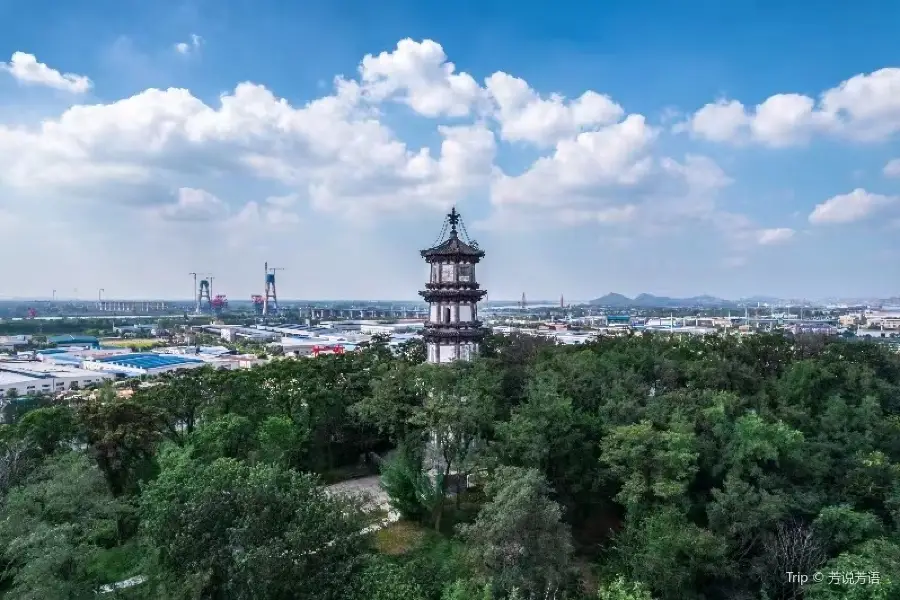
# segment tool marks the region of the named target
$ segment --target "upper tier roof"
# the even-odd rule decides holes
[[[476,242],[469,240],[468,242],[461,240],[456,226],[461,225],[465,235],[465,228],[461,221],[461,217],[454,207],[445,219],[444,226],[440,237],[443,241],[432,247],[421,251],[421,256],[427,259],[448,258],[466,258],[478,260],[486,254],[479,248]],[[450,229],[446,238],[443,237],[448,225]]]

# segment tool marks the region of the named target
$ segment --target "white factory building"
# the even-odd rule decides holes
[[[280,344],[286,356],[309,356],[317,354],[317,352],[335,348],[339,346],[345,351],[351,351],[356,349],[359,343],[369,340],[369,336],[350,336],[332,335],[326,336],[312,335],[314,336],[302,337],[286,336],[282,338]]]
[[[18,348],[26,346],[32,341],[32,335],[13,335],[11,336],[0,336],[0,350],[14,350]]]
[[[74,366],[65,365],[42,361],[27,360],[23,361],[0,361],[0,395],[4,396],[15,395],[22,396],[40,394],[51,394],[84,387],[114,378],[114,374],[88,370]]]
[[[225,341],[231,343],[241,340],[245,340],[251,342],[262,343],[276,340],[279,336],[277,333],[263,329],[251,327],[245,327],[229,325],[215,325],[202,328],[210,333],[216,333]]]
[[[425,322],[421,320],[402,320],[392,323],[385,323],[374,320],[345,320],[343,321],[324,321],[315,326],[300,324],[289,324],[273,326],[258,326],[258,329],[273,332],[283,336],[289,337],[293,336],[306,337],[313,335],[335,335],[345,332],[354,332],[366,335],[385,334],[389,335],[423,331]]]
[[[386,335],[390,337],[389,346],[395,348],[408,340],[417,338],[423,327],[423,321],[403,321],[396,323],[384,324],[373,321],[337,321],[326,322],[314,327],[306,325],[291,325],[269,326],[268,330],[281,334],[281,340],[276,345],[280,346],[286,356],[313,356],[332,353],[331,351],[340,347],[340,351],[352,352],[362,344],[369,342],[374,335]]]
[[[27,354],[47,364],[86,369],[92,372],[107,372],[112,377],[130,377],[146,375],[154,375],[184,369],[198,368],[207,365],[220,369],[249,368],[266,362],[253,355],[235,355],[225,346],[176,346],[150,352],[133,352],[126,348],[74,349],[49,349]]]
[[[891,330],[896,331],[900,330],[900,312],[874,311],[865,314],[865,323],[867,329]]]

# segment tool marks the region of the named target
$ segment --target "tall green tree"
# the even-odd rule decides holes
[[[153,461],[157,444],[162,436],[162,419],[158,410],[131,400],[103,397],[88,402],[79,409],[79,420],[84,431],[89,451],[106,479],[112,492],[116,496],[137,491],[138,482],[153,474]]]
[[[74,442],[78,434],[75,412],[70,407],[61,405],[35,409],[24,415],[18,425],[18,429],[21,435],[39,448],[43,454],[49,454],[69,443]]]
[[[832,559],[821,569],[822,581],[812,583],[803,596],[810,600],[891,600],[900,596],[900,545],[883,538],[868,541]]]
[[[218,399],[218,375],[210,366],[163,375],[160,383],[139,391],[135,401],[153,406],[158,409],[165,425],[165,435],[177,443],[183,443],[186,437],[192,434],[202,413],[207,409],[214,407]]]
[[[156,559],[156,569],[151,585],[160,594],[205,598],[294,600],[347,598],[361,566],[368,539],[358,534],[364,525],[360,511],[348,501],[329,497],[311,477],[273,465],[250,465],[225,457],[208,464],[194,461],[185,453],[173,452],[165,458],[160,476],[148,485],[141,498],[142,527]]]
[[[562,522],[562,509],[549,498],[550,490],[543,476],[538,470],[503,467],[496,472],[486,490],[491,499],[480,511],[475,522],[460,526],[460,534],[466,542],[470,560],[476,570],[489,581],[497,592],[506,594],[518,589],[525,597],[547,598],[552,597],[566,585],[573,550],[570,533],[566,524]]]
[[[683,501],[692,478],[697,471],[698,452],[693,431],[682,423],[675,423],[669,428],[661,430],[655,429],[650,421],[615,427],[603,441],[601,460],[622,485],[616,499],[631,510],[638,511],[645,509],[654,502],[670,503]]]

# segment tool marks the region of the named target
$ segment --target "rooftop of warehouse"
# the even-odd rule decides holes
[[[49,337],[48,342],[57,344],[64,343],[72,343],[77,344],[81,343],[92,344],[98,344],[99,342],[98,338],[92,336],[76,335],[66,334],[64,335],[60,335]]]
[[[25,375],[0,371],[0,386],[12,385],[16,385],[35,381],[39,381],[39,379]]]
[[[32,373],[35,377],[61,377],[84,376],[93,376],[97,374],[96,372],[83,369],[76,366],[62,365],[53,363],[34,361],[2,361],[0,364],[0,372],[10,372],[12,371],[31,376]]]
[[[200,363],[205,362],[200,359],[171,354],[143,353],[132,353],[134,354],[119,355],[94,359],[98,362],[127,367],[146,369],[158,368],[178,365]]]

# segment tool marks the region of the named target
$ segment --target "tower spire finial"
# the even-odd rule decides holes
[[[454,236],[457,235],[457,226],[461,218],[459,214],[456,210],[454,205],[451,210],[451,211],[447,216],[448,221],[451,226],[450,234]]]

